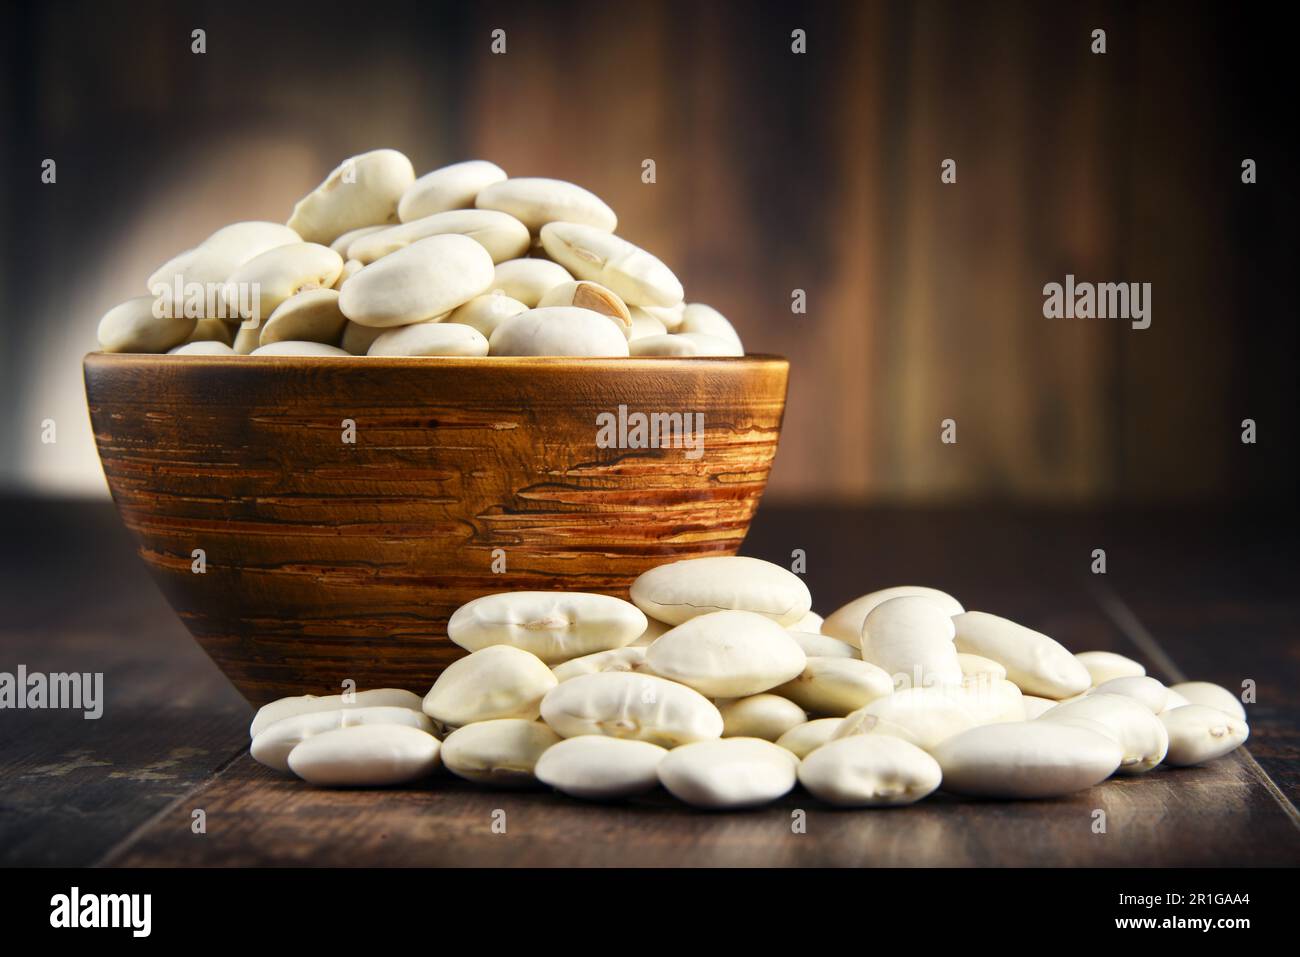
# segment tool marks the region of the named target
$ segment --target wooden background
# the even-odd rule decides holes
[[[19,414],[0,417],[0,484],[103,493],[84,414],[79,362],[106,307],[135,294],[156,264],[235,218],[286,218],[293,203],[345,155],[383,145],[406,150],[419,171],[475,155],[494,159],[513,174],[567,177],[601,193],[620,213],[622,233],[659,254],[683,277],[690,299],[710,302],[735,319],[750,349],[789,356],[793,374],[783,445],[769,490],[773,501],[1203,502],[1290,496],[1295,484],[1294,156],[1288,144],[1290,52],[1263,12],[1201,4],[561,3],[140,3],[7,6],[2,31],[5,188],[0,203],[0,400]],[[1120,322],[1043,319],[1041,287],[1071,272],[1083,280],[1153,283],[1153,327],[1138,333]],[[39,422],[59,421],[59,445],[39,445]],[[39,185],[40,161],[57,158],[58,184]],[[1259,445],[1240,444],[1240,421],[1258,420]],[[1239,182],[1243,157],[1259,162],[1259,185]],[[1108,53],[1089,53],[1092,28],[1108,30]],[[943,418],[958,421],[957,446],[938,441]],[[792,28],[808,30],[808,54],[790,53]],[[492,29],[506,29],[507,55],[488,53]],[[807,290],[808,315],[790,314],[793,288]],[[207,30],[207,54],[190,53],[192,28]],[[958,161],[956,185],[939,183],[944,158]],[[640,182],[643,159],[657,161],[657,183]]]

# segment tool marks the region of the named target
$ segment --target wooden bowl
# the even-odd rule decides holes
[[[442,668],[464,653],[446,639],[446,622],[454,609],[478,596],[508,590],[580,590],[625,596],[632,579],[654,565],[685,558],[736,553],[758,504],[778,444],[789,363],[777,357],[602,359],[429,359],[95,355],[84,359],[87,399],[98,451],[115,504],[163,592],[201,646],[252,704],[288,695],[337,693],[347,678],[359,688],[390,686],[425,692]],[[704,449],[601,447],[596,416],[617,412],[621,404],[631,413],[703,413]]]

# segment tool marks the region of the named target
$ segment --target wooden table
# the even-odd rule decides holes
[[[249,708],[199,650],[153,586],[110,506],[104,503],[7,500],[2,507],[0,671],[103,671],[106,711],[96,722],[69,711],[0,711],[0,864],[43,865],[1051,865],[1294,865],[1300,863],[1300,732],[1296,729],[1300,604],[1294,530],[1271,515],[1174,511],[1158,514],[1042,511],[762,509],[743,551],[789,565],[791,551],[803,548],[816,608],[824,613],[862,592],[900,582],[928,583],[953,592],[971,608],[999,612],[1053,635],[1073,649],[1113,649],[1137,658],[1161,679],[1205,678],[1233,687],[1253,678],[1258,688],[1249,747],[1209,766],[1117,779],[1068,799],[1039,802],[968,802],[939,796],[909,808],[884,811],[833,811],[799,790],[774,806],[746,813],[699,813],[658,795],[620,806],[585,804],[551,794],[487,792],[441,777],[425,787],[365,792],[320,791],[268,771],[247,757]],[[1090,573],[1095,548],[1106,549],[1107,574]],[[191,821],[201,808],[207,832],[195,834]],[[1105,811],[1105,832],[1095,833],[1096,810]]]

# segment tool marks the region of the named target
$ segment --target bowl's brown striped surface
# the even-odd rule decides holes
[[[115,504],[169,601],[207,653],[255,705],[291,693],[336,693],[347,678],[361,688],[392,685],[423,693],[445,665],[464,653],[445,638],[446,621],[456,607],[480,595],[507,590],[585,590],[625,596],[631,580],[649,567],[671,560],[736,552],[757,506],[777,447],[789,368],[785,359],[417,359],[91,355],[84,360],[88,403],[99,454]],[[597,448],[597,416],[622,404],[631,412],[704,413],[704,453],[694,460],[682,449]],[[344,442],[344,419],[355,422],[355,443]],[[194,572],[196,549],[202,549],[206,572]]]

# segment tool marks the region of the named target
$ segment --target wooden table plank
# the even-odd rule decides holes
[[[131,866],[188,865],[463,866],[916,866],[1285,865],[1300,862],[1300,837],[1240,755],[1201,769],[1161,770],[1136,779],[1117,779],[1064,800],[1045,802],[968,802],[941,795],[908,808],[858,811],[830,809],[799,790],[774,805],[748,812],[701,813],[660,794],[626,804],[585,804],[550,793],[486,792],[443,775],[419,789],[343,792],[311,788],[241,758],[183,807],[163,816],[107,864]],[[203,837],[189,834],[187,807],[192,803],[206,810],[210,829]],[[1098,809],[1106,813],[1106,833],[1091,831]],[[804,811],[805,831],[793,832],[796,811]],[[505,834],[492,830],[498,813],[504,812]]]
[[[97,558],[72,573],[87,599],[73,606],[38,598],[21,635],[5,633],[5,655],[17,648],[47,666],[95,659],[121,695],[90,736],[72,725],[80,716],[30,716],[28,750],[0,744],[0,766],[8,770],[0,790],[9,836],[24,835],[4,860],[17,863],[78,863],[95,857],[110,865],[737,865],[1250,865],[1300,863],[1300,833],[1288,804],[1296,710],[1292,604],[1279,584],[1296,563],[1276,552],[1277,570],[1214,574],[1220,528],[1161,541],[1169,526],[1079,513],[806,509],[764,509],[744,551],[788,564],[792,549],[804,548],[817,609],[824,612],[866,590],[911,581],[945,586],[972,607],[1002,613],[1054,634],[1072,648],[1108,648],[1141,658],[1156,674],[1165,655],[1192,674],[1222,681],[1238,667],[1258,671],[1267,696],[1251,715],[1259,765],[1244,751],[1202,769],[1163,769],[1051,802],[969,802],[941,795],[911,808],[882,811],[834,811],[799,790],[773,806],[744,813],[700,813],[660,793],[628,804],[590,805],[543,792],[486,792],[443,775],[418,788],[351,792],[318,790],[258,767],[245,753],[248,710],[195,648],[106,526]],[[1139,648],[1105,603],[1108,595],[1124,605],[1156,641],[1154,656]],[[1103,583],[1087,572],[1092,547],[1107,547],[1113,567]],[[47,568],[7,587],[41,591],[52,572]],[[207,834],[195,835],[189,828],[194,807],[207,813]],[[61,755],[71,767],[63,774],[32,772]],[[166,763],[172,778],[150,781],[150,764]],[[148,706],[170,694],[180,703],[160,713]],[[1270,790],[1263,768],[1278,772],[1282,790]],[[1106,833],[1092,830],[1097,810],[1106,812]],[[58,828],[76,831],[77,841],[48,837]],[[94,743],[82,760],[68,754],[86,740]],[[505,833],[495,832],[493,812],[504,811]],[[805,812],[803,832],[791,829],[797,811]]]
[[[10,545],[0,552],[0,605],[6,612],[0,631],[0,670],[13,673],[21,663],[31,672],[103,672],[103,716],[87,721],[79,711],[0,711],[0,865],[86,865],[98,861],[131,832],[203,782],[247,747],[248,705],[201,652],[155,588],[111,508],[100,502],[7,502],[0,509],[2,539]]]

